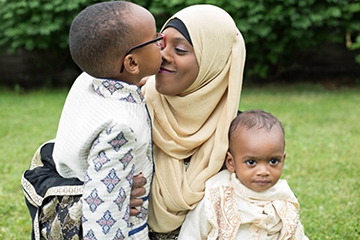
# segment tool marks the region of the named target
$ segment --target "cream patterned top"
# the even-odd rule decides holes
[[[189,212],[183,225],[180,232],[179,239],[228,239],[256,239],[261,240],[274,239],[309,239],[305,236],[303,227],[300,222],[299,217],[299,206],[298,201],[285,180],[280,180],[276,185],[264,192],[255,192],[242,185],[235,175],[226,170],[224,170],[207,181],[206,186],[205,196],[195,209]]]

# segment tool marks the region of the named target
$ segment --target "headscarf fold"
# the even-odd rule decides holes
[[[205,181],[218,172],[222,167],[228,147],[228,141],[227,136],[230,123],[237,113],[240,97],[245,59],[245,43],[231,16],[220,8],[212,5],[193,5],[178,12],[167,21],[164,26],[173,18],[178,18],[184,23],[190,35],[199,67],[198,76],[190,87],[177,96],[168,96],[160,94],[156,91],[154,77],[150,78],[145,86],[145,94],[153,125],[154,158],[155,162],[155,173],[151,190],[148,224],[155,232],[169,232],[178,228],[182,223],[188,211],[194,208],[204,195]],[[185,171],[183,160],[191,156],[189,168]]]

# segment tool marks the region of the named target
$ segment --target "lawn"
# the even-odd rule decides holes
[[[283,86],[272,85],[260,87],[244,87],[241,98],[240,109],[245,110],[253,108],[263,109],[271,112],[283,122],[286,133],[286,147],[287,155],[286,164],[282,177],[286,179],[297,196],[301,205],[301,219],[309,239],[360,239],[360,184],[360,160],[359,156],[360,142],[360,88],[346,88],[330,91],[318,85],[297,85]],[[45,141],[55,137],[57,125],[66,95],[68,90],[41,90],[21,93],[1,88],[0,93],[0,149],[2,153],[0,157],[0,176],[2,180],[0,187],[0,239],[30,239],[31,226],[30,217],[25,205],[20,183],[21,175],[28,167],[33,154],[39,145]]]

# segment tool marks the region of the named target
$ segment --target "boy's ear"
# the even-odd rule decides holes
[[[228,170],[232,173],[236,172],[235,171],[235,160],[230,152],[228,151],[226,155],[225,164]]]
[[[284,150],[283,158],[283,162],[285,162],[286,156],[286,152]]]
[[[136,55],[132,54],[127,54],[124,60],[124,69],[130,74],[139,74],[140,71],[139,66],[139,62],[137,58],[136,59]]]

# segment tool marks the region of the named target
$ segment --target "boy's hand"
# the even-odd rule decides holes
[[[133,177],[133,182],[130,199],[130,216],[135,216],[140,212],[134,207],[139,207],[143,205],[143,200],[136,197],[138,197],[143,196],[146,192],[144,186],[147,182],[147,180],[143,175],[141,172],[140,174]]]

